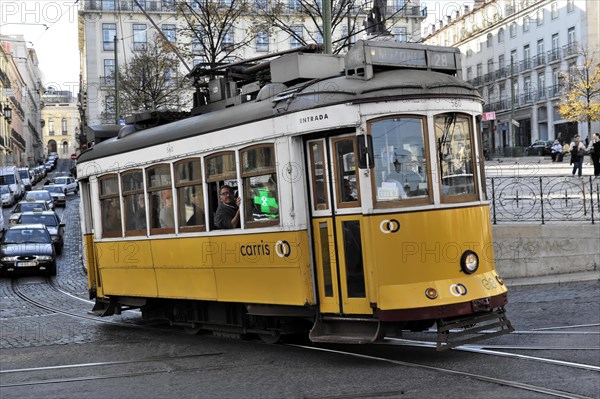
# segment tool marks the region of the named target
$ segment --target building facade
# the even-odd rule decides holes
[[[83,122],[88,126],[115,122],[113,93],[115,64],[127,62],[136,52],[145,50],[148,42],[157,36],[157,26],[167,38],[179,47],[187,47],[191,56],[186,62],[192,66],[204,61],[197,44],[178,35],[178,30],[184,19],[174,11],[173,2],[149,0],[135,2],[131,0],[84,0],[79,12],[79,40],[82,77],[79,101],[81,105]],[[299,36],[309,42],[323,43],[315,24],[322,21],[313,19],[302,12],[301,3],[297,0],[283,0],[282,17],[298,37],[276,29],[258,35],[253,42],[236,50],[229,56],[229,60],[241,60],[289,49],[300,46]],[[419,42],[421,23],[428,14],[418,1],[388,0],[385,11],[386,26],[397,41]],[[238,19],[223,46],[229,46],[242,42],[256,15],[249,11]],[[334,42],[347,36],[348,24],[338,24],[331,37]],[[365,30],[360,27],[357,34],[352,37],[353,42],[365,35]],[[356,20],[359,26],[366,17],[366,12],[358,10],[363,16]],[[145,8],[147,16],[141,12],[138,4]],[[195,7],[196,2],[190,0],[190,7]],[[184,75],[189,71],[183,69],[179,72]],[[115,35],[117,39],[116,53],[114,39]]]
[[[565,89],[570,70],[581,67],[583,63],[582,50],[600,57],[598,38],[600,15],[600,2],[593,0],[491,0],[478,2],[473,10],[466,10],[460,15],[449,16],[447,20],[438,24],[424,40],[428,44],[456,46],[461,49],[463,78],[478,88],[486,102],[484,109],[486,113],[482,127],[485,143],[494,153],[519,154],[522,149],[537,140],[555,140],[569,141],[575,133],[588,138],[587,124],[564,120],[558,112],[558,106]],[[592,124],[592,132],[598,131],[599,122]]]
[[[4,81],[3,86],[2,103],[9,106],[11,110],[10,124],[2,127],[2,134],[4,153],[4,163],[19,166],[36,166],[43,160],[43,152],[41,136],[41,95],[43,91],[41,71],[39,69],[37,55],[33,48],[27,47],[23,35],[2,35],[0,39],[3,49],[2,60]]]
[[[58,91],[50,87],[46,91],[43,97],[43,101],[44,105],[42,109],[43,133],[44,148],[46,156],[52,153],[56,153],[60,159],[69,159],[72,154],[77,154],[80,149],[78,141],[80,134],[81,124],[79,110],[77,103],[70,91]]]

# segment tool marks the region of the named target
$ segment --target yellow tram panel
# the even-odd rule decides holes
[[[380,309],[404,309],[425,306],[437,306],[456,302],[457,297],[450,292],[450,285],[468,283],[467,293],[459,295],[465,300],[482,298],[506,292],[506,288],[497,282],[494,270],[493,245],[491,239],[491,226],[489,220],[489,208],[484,206],[437,210],[425,212],[401,213],[393,215],[382,215],[369,218],[373,238],[369,241],[372,265],[376,265],[375,275],[378,282],[378,293],[377,304]],[[461,273],[459,277],[461,255],[468,250],[474,251],[479,259],[479,269],[473,276]],[[427,288],[435,288],[440,295],[436,300],[430,300],[425,297],[424,293]],[[482,281],[494,280],[497,288],[487,289]]]
[[[113,241],[96,243],[95,247],[97,263],[104,295],[118,295],[135,296],[158,297],[156,278],[152,256],[151,245],[149,241],[135,240],[137,241]]]

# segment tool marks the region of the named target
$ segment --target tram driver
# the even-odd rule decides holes
[[[239,228],[240,218],[240,211],[239,206],[241,202],[241,198],[239,196],[235,199],[233,188],[227,185],[220,186],[219,195],[219,204],[215,214],[214,222],[216,229],[228,229]]]

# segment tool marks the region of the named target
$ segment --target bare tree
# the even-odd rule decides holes
[[[179,61],[169,46],[167,46],[161,37],[157,37],[148,43],[145,50],[136,52],[131,60],[117,70],[119,81],[119,99],[121,115],[127,115],[147,111],[167,110],[176,111],[190,107],[192,90],[189,81],[179,74]],[[114,116],[114,104],[108,104],[107,109],[111,109]]]
[[[239,29],[239,22],[252,10],[251,6],[253,2],[249,0],[192,0],[188,2],[178,2],[176,6],[179,16],[185,20],[186,24],[180,27],[179,33],[188,38],[192,45],[185,48],[180,49],[187,57],[201,56],[209,67],[214,67],[227,60],[241,48],[247,46],[255,40],[257,32],[262,28],[253,25],[241,35],[234,35],[235,30]]]

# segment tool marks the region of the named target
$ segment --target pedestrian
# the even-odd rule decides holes
[[[591,154],[592,161],[594,168],[594,176],[600,176],[600,133],[597,132],[593,135],[591,144],[591,151],[590,156]]]
[[[570,143],[571,160],[570,162],[573,166],[572,174],[574,177],[577,170],[580,178],[582,175],[582,170],[583,162],[585,155],[585,148],[584,144],[580,141],[580,137],[577,133],[573,139],[574,141]]]
[[[558,140],[555,140],[551,148],[551,154],[552,162],[562,162],[563,147],[562,146]]]

